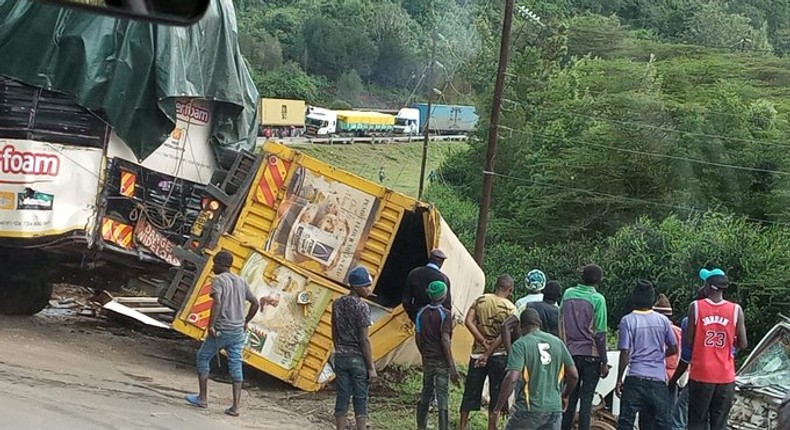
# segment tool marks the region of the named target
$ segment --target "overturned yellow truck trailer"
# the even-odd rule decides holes
[[[334,376],[329,360],[332,350],[331,325],[331,302],[348,292],[347,273],[358,264],[366,266],[373,276],[375,297],[369,299],[373,322],[370,332],[373,352],[379,368],[391,363],[416,364],[420,359],[413,341],[414,329],[401,305],[402,291],[408,271],[426,263],[431,248],[441,247],[449,257],[443,269],[452,282],[454,315],[457,323],[454,334],[455,357],[464,363],[467,359],[472,340],[461,322],[471,303],[484,289],[484,274],[434,207],[307,156],[291,148],[270,142],[263,146],[259,154],[239,153],[230,171],[215,175],[189,241],[175,251],[182,263],[160,301],[178,311],[172,328],[195,339],[203,339],[206,333],[211,303],[211,256],[221,250],[229,250],[235,257],[233,271],[244,278],[258,297],[277,292],[281,298],[279,306],[264,308],[249,325],[244,361],[249,365],[307,391],[317,391]]]

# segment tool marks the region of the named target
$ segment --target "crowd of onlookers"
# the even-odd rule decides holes
[[[505,430],[555,430],[590,430],[593,399],[600,379],[608,376],[610,369],[607,350],[607,300],[598,289],[604,275],[600,266],[591,263],[582,269],[579,284],[566,289],[539,270],[531,270],[525,278],[526,295],[512,303],[515,282],[509,274],[497,277],[493,291],[476,298],[465,316],[465,325],[473,337],[457,429],[467,430],[471,413],[483,407],[483,389],[488,383],[488,430],[494,430],[506,418]],[[629,303],[632,310],[619,321],[617,348],[619,352],[615,392],[620,399],[618,430],[633,429],[638,417],[639,430],[725,430],[735,388],[735,352],[748,346],[743,309],[722,297],[730,282],[722,269],[700,269],[700,285],[678,325],[669,299],[661,293],[657,298],[653,282],[636,279]],[[449,385],[462,383],[452,351],[453,316],[450,279],[440,270],[447,256],[439,249],[431,251],[427,264],[413,269],[408,275],[402,298],[403,309],[414,324],[416,343],[422,358],[422,389],[416,412],[416,428],[426,430],[432,404],[438,412],[438,429],[450,429]],[[372,323],[369,305],[362,299],[372,295],[372,277],[366,268],[358,265],[348,273],[349,292],[332,303],[333,368],[336,376],[335,428],[346,430],[348,409],[353,405],[357,430],[367,429],[368,384],[377,377],[368,331]],[[223,250],[214,257],[213,299],[209,335],[198,353],[199,394],[187,396],[188,403],[205,408],[209,362],[219,349],[226,349],[233,383],[234,403],[224,412],[237,416],[242,377],[241,364],[245,327],[261,306],[278,306],[276,296],[256,299],[244,281],[229,271],[233,256]],[[245,302],[252,304],[245,314]]]
[[[515,283],[510,275],[499,275],[492,292],[478,297],[465,314],[465,325],[474,337],[457,428],[467,430],[470,412],[481,410],[483,389],[489,381],[488,429],[497,429],[502,417],[507,417],[505,429],[589,430],[593,400],[599,380],[608,376],[610,368],[607,350],[607,301],[598,289],[604,274],[600,266],[591,263],[582,269],[579,284],[563,290],[558,282],[549,280],[541,270],[531,270],[525,278],[526,295],[512,302]],[[735,352],[748,346],[743,311],[739,305],[724,299],[723,293],[730,284],[724,270],[702,268],[699,273],[701,284],[688,308],[674,324],[672,303],[662,294],[657,297],[654,284],[647,280],[636,280],[630,298],[631,311],[620,320],[617,347],[619,354],[615,392],[620,399],[618,429],[633,429],[638,418],[640,430],[658,429],[725,430],[735,388]],[[452,324],[450,281],[440,270],[447,255],[435,249],[426,266],[414,269],[409,275],[403,298],[403,306],[415,326],[417,344],[423,358],[423,387],[416,414],[417,429],[426,429],[431,404],[435,401],[440,430],[449,429],[449,382],[460,383],[451,347]],[[346,411],[341,407],[335,412],[342,416]]]

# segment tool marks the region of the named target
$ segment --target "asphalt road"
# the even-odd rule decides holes
[[[0,429],[58,430],[155,429],[225,430],[238,428],[191,410],[153,404],[145,400],[129,398],[122,395],[84,390],[79,387],[67,386],[52,387],[49,383],[42,384],[34,379],[20,383],[16,377],[9,377],[4,366],[0,367]]]
[[[300,429],[323,430],[329,428],[330,406],[327,401],[306,399],[304,394],[274,380],[251,381],[243,392],[241,417],[230,417],[222,413],[230,402],[230,385],[210,381],[209,387],[209,409],[199,409],[186,404],[183,397],[197,388],[194,365],[196,343],[170,336],[163,338],[104,321],[87,318],[52,318],[38,315],[24,318],[0,317],[0,430],[124,430],[163,429],[204,430],[253,429],[295,430]]]

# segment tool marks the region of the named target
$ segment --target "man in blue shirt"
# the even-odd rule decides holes
[[[669,430],[670,403],[666,387],[665,357],[677,354],[677,341],[668,318],[652,310],[655,297],[654,286],[650,281],[638,280],[631,297],[631,303],[634,310],[622,318],[620,323],[618,348],[620,352],[618,375],[615,392],[621,399],[621,407],[618,423],[618,430],[632,430],[637,413],[640,415],[640,430]],[[626,366],[629,370],[624,382],[622,378]]]

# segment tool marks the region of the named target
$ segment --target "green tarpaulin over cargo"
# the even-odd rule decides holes
[[[105,120],[142,160],[163,143],[175,125],[175,99],[193,97],[214,101],[212,143],[215,147],[252,148],[257,130],[256,113],[258,94],[239,51],[236,19],[232,0],[212,0],[206,15],[197,23],[188,27],[168,26],[98,15],[27,0],[0,0],[0,74],[31,85],[73,95],[77,103]]]

